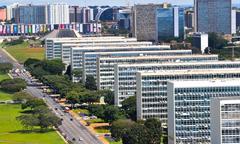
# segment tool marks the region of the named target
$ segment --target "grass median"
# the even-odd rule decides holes
[[[22,112],[21,105],[17,104],[0,104],[0,143],[13,144],[63,144],[65,143],[55,130],[52,129],[46,132],[42,133],[38,128],[28,131],[25,130],[19,121],[15,120],[17,116],[21,115]],[[12,96],[12,94],[1,91],[0,92],[0,101],[9,100],[11,100]],[[9,78],[8,75],[6,75],[0,74],[0,81]]]

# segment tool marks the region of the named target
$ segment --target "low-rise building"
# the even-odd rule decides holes
[[[199,49],[201,52],[201,53],[205,53],[205,51],[208,47],[208,34],[204,33],[194,33],[192,37],[193,39],[192,46],[195,48]]]

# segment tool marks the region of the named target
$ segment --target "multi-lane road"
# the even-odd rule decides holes
[[[28,86],[26,90],[29,93],[36,97],[44,99],[48,106],[52,109],[54,113],[62,119],[62,124],[59,128],[59,130],[65,138],[66,140],[70,141],[75,144],[102,144],[102,142],[94,135],[90,132],[89,132],[87,128],[80,123],[68,113],[64,113],[62,107],[51,98],[47,95],[42,92],[41,90],[36,87],[30,86]],[[15,69],[19,69],[20,71],[24,70],[24,67],[17,62],[15,61],[0,48],[0,62],[8,62],[12,63]],[[26,72],[20,72],[17,77],[24,79],[29,83],[33,82],[32,81],[32,78],[27,75]],[[17,75],[13,75],[14,77]]]

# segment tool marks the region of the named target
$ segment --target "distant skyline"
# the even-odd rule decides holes
[[[56,3],[65,3],[71,5],[89,6],[92,5],[107,5],[116,6],[126,6],[128,0],[111,0],[111,2],[110,2],[107,0],[50,0],[50,3],[49,0],[37,0],[37,3],[36,0],[0,0],[0,5],[7,5],[12,4],[18,2],[16,3],[27,4],[31,3],[34,4],[39,4]],[[170,3],[174,5],[193,5],[193,0],[130,0],[131,4],[131,5],[136,4],[143,3],[141,4],[154,3],[161,3],[165,2]],[[235,3],[239,3],[240,4],[239,0],[232,0],[234,4]]]

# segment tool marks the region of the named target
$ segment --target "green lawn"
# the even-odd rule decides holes
[[[29,58],[33,58],[40,59],[40,60],[44,59],[44,48],[31,48],[29,47],[29,43],[27,42],[23,42],[23,43],[15,45],[4,45],[5,49],[14,57],[21,63],[23,63]]]
[[[111,144],[122,144],[122,141],[118,141],[118,142],[110,140],[109,138],[104,138]]]
[[[22,106],[18,105],[0,105],[0,143],[17,144],[64,144],[63,140],[60,137],[55,131],[45,132],[47,133],[41,133],[37,131],[35,132],[25,132],[22,126],[16,119],[16,117],[20,115],[21,110],[20,107]]]
[[[9,76],[6,74],[0,74],[0,81],[4,80],[5,79],[9,79]]]
[[[11,94],[4,92],[0,90],[0,101],[11,100]]]
[[[86,115],[89,115],[90,114],[88,110],[86,109],[74,109],[73,112],[78,113],[76,114],[82,113]]]
[[[95,123],[104,123],[105,121],[103,119],[99,118],[95,119],[86,120],[86,122]]]
[[[94,128],[97,133],[110,133],[110,129],[109,131],[110,127],[108,126],[101,126],[103,127],[98,127]]]
[[[22,126],[15,118],[21,114],[21,105],[1,104],[0,105],[0,144],[64,144],[63,140],[60,137],[55,131],[45,132],[47,133],[41,133],[37,131],[33,132],[26,132]],[[10,94],[0,91],[0,101],[3,100],[10,100],[11,98],[11,94]],[[4,79],[9,78],[7,75],[1,75],[0,73],[0,81]]]

